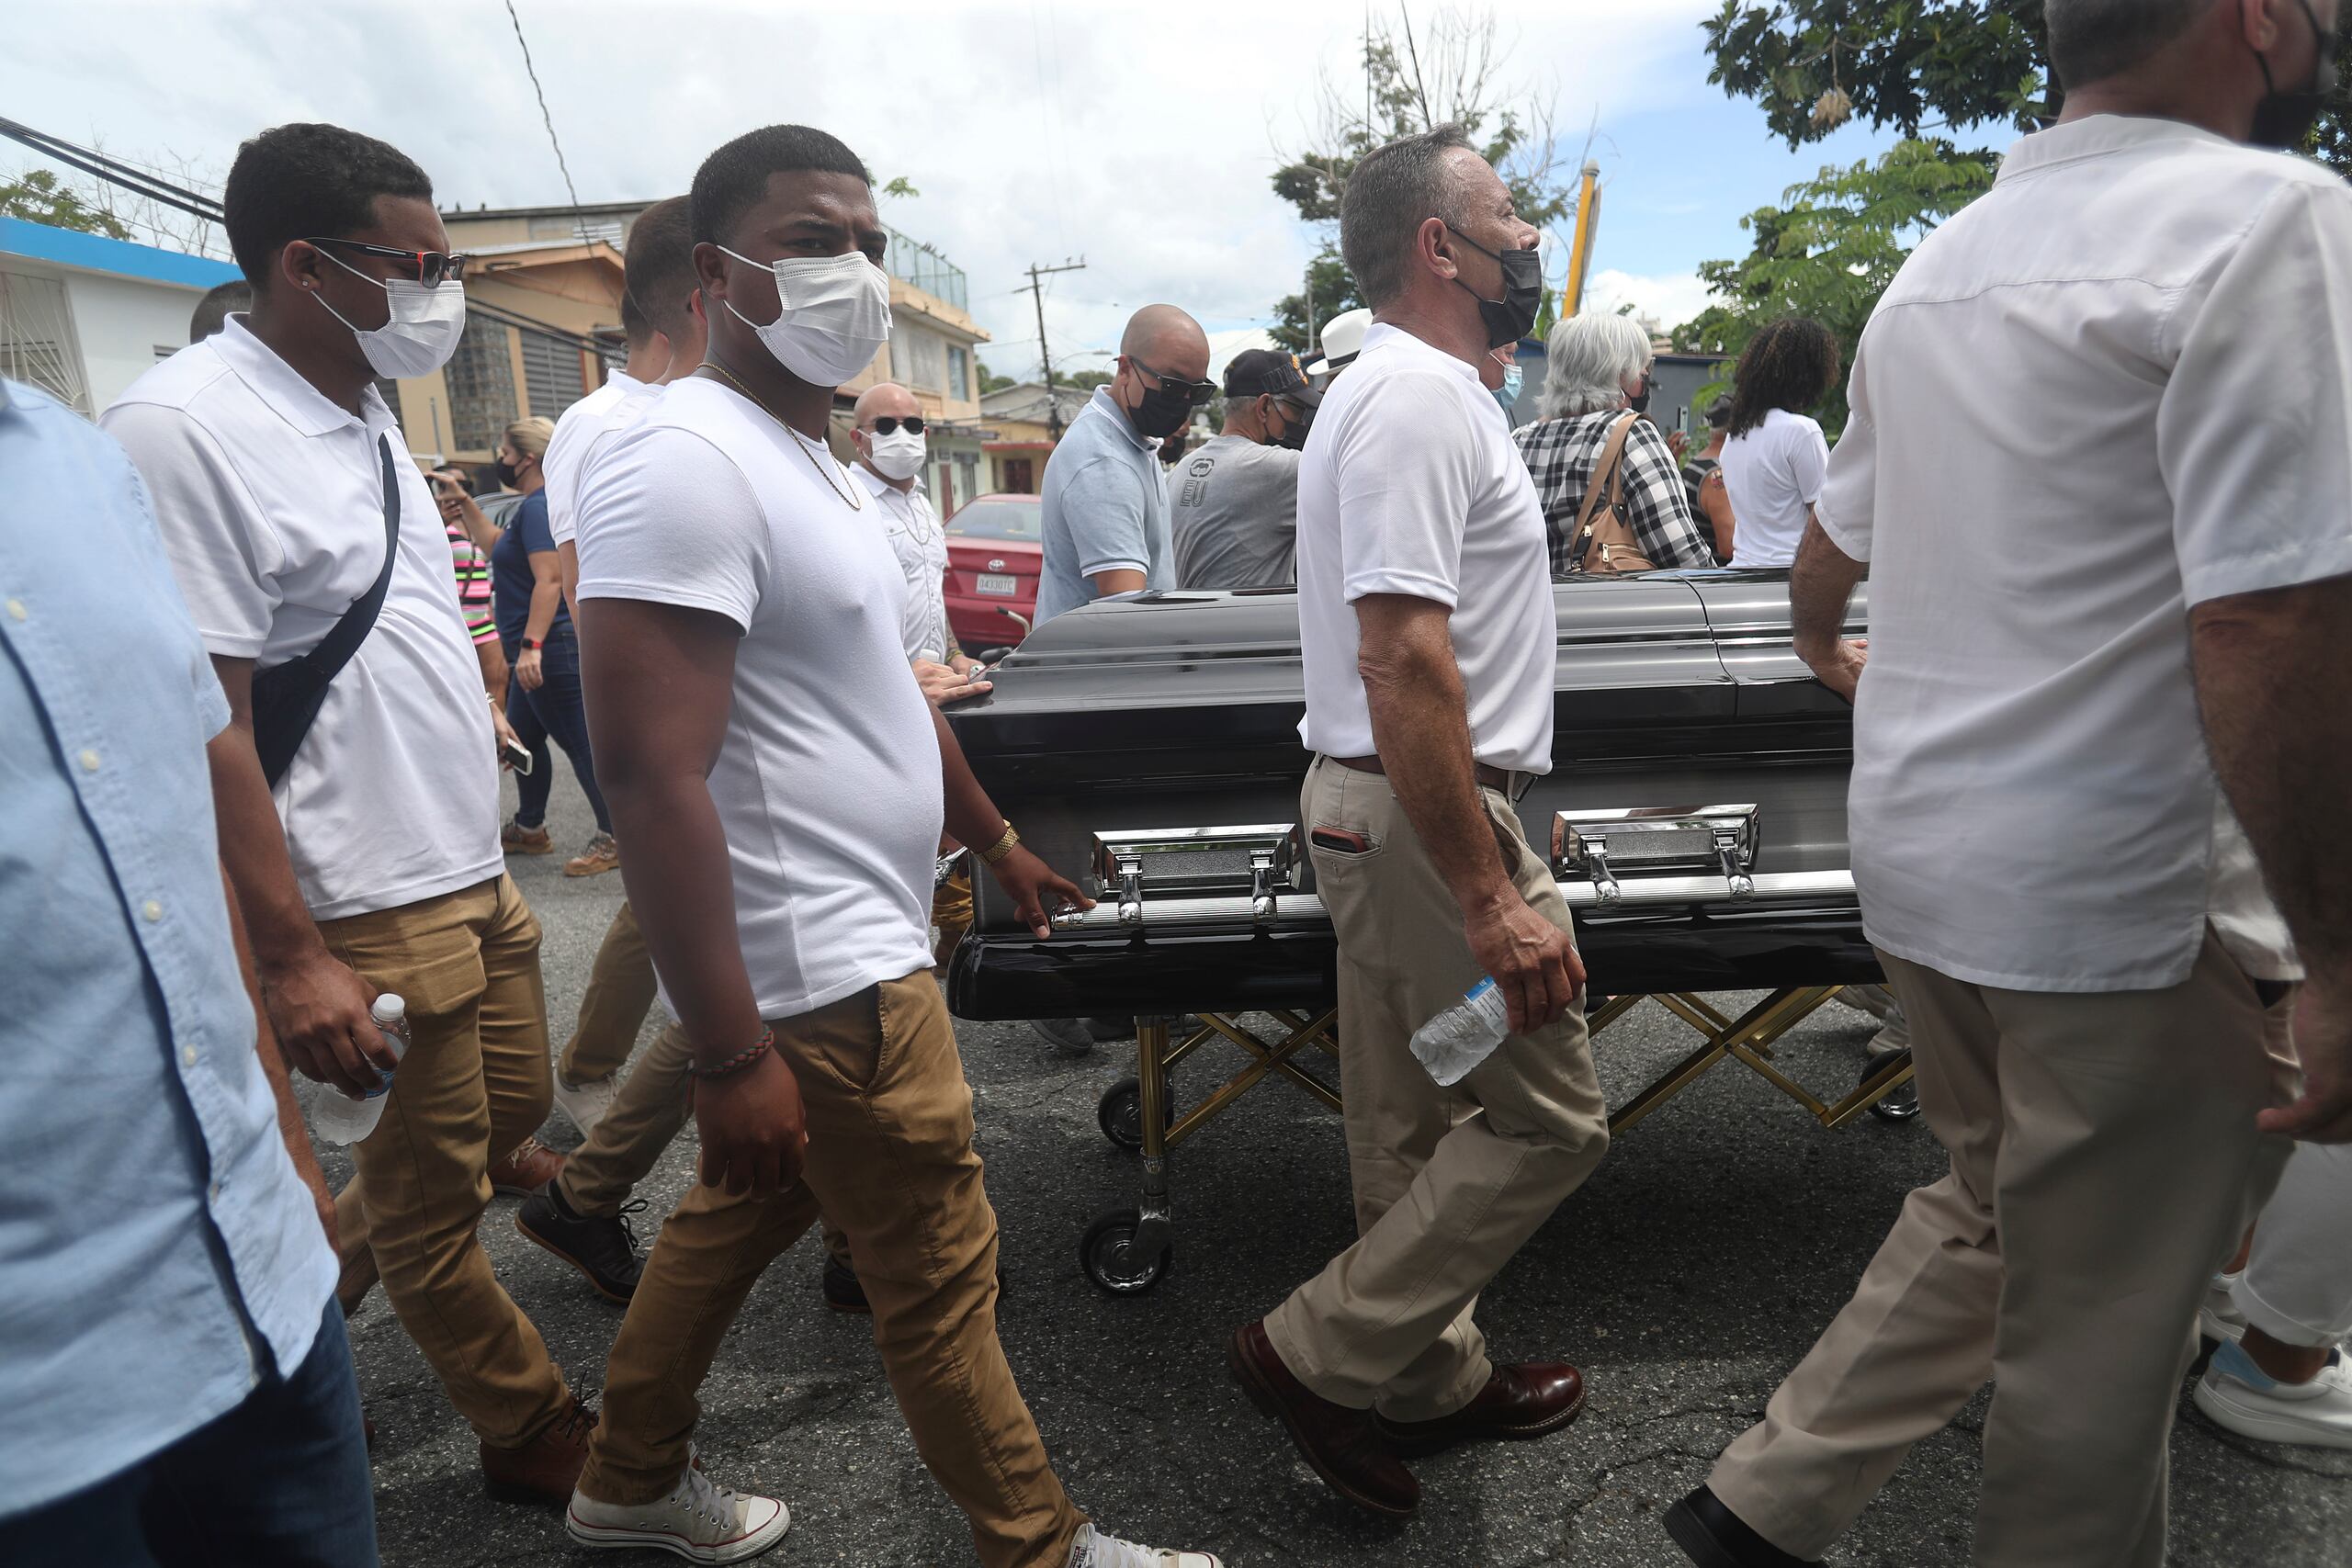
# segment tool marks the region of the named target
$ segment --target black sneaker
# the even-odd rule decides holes
[[[641,1276],[643,1265],[628,1216],[648,1207],[645,1199],[632,1200],[612,1217],[581,1216],[567,1206],[552,1182],[528,1196],[518,1209],[514,1224],[518,1232],[579,1269],[599,1294],[617,1303],[628,1304]]]
[[[870,1315],[872,1309],[862,1285],[854,1270],[828,1253],[823,1268],[820,1287],[824,1301],[832,1311],[847,1314]]]

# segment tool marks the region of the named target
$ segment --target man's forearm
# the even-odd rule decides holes
[[[1001,838],[1006,823],[973,773],[947,719],[935,705],[929,705],[941,752],[945,829],[950,836],[962,843],[985,849],[993,845]]]
[[[242,714],[208,744],[208,759],[217,816],[220,855],[249,937],[256,966],[265,971],[322,950],[323,944],[293,872],[281,825],[256,753],[249,719]]]
[[[617,837],[632,848],[622,866],[625,886],[651,959],[698,1058],[715,1063],[756,1042],[763,1027],[741,953],[731,888],[731,872],[724,830],[703,777],[684,771],[650,772],[640,778],[617,766],[611,774],[599,773]]]
[[[2343,976],[2352,970],[2352,840],[2340,829],[2341,804],[2352,769],[2352,663],[2344,651],[2352,632],[2352,579],[2209,601],[2192,612],[2191,656],[2199,703],[2215,772],[2251,843],[2303,961],[2314,976]]]
[[[1498,902],[1514,891],[1479,796],[1464,685],[1454,659],[1408,649],[1381,656],[1363,670],[1374,744],[1389,784],[1438,873],[1466,914]]]
[[[1867,567],[1846,555],[1810,515],[1792,571],[1790,592],[1794,651],[1810,665],[1816,665],[1832,652],[1841,638],[1849,603]]]

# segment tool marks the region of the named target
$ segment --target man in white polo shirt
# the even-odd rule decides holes
[[[1972,1560],[1989,1568],[2156,1568],[2165,1560],[2166,1446],[2203,1292],[2277,1179],[2288,1134],[2352,1139],[2352,851],[2339,822],[2352,742],[2352,193],[2328,170],[2268,150],[2299,143],[2328,90],[2335,0],[2048,0],[2049,47],[2066,97],[2060,122],[2012,149],[1992,190],[1927,238],[1883,296],[1859,344],[1847,426],[1792,576],[1797,649],[1830,687],[1858,697],[1849,818],[1863,920],[1909,1017],[1922,1111],[1951,1156],[1949,1175],[1912,1193],[1853,1298],[1667,1529],[1706,1568],[1777,1568],[1818,1558],[1904,1460],[1993,1381]],[[1849,594],[1867,566],[1871,579],[1869,649],[1838,641]],[[2306,1089],[2294,1103],[2290,1050],[2301,1053]]]
[[[393,1062],[368,1014],[379,990],[402,996],[412,1037],[376,1131],[353,1149],[364,1225],[390,1303],[480,1440],[491,1485],[534,1500],[568,1495],[594,1418],[570,1392],[533,1325],[501,1289],[475,1232],[490,1194],[490,1162],[538,1127],[549,1100],[538,927],[503,868],[498,840],[496,732],[460,615],[436,508],[373,380],[429,372],[446,360],[464,321],[463,292],[425,175],[391,146],[331,125],[288,124],[264,132],[241,147],[223,193],[228,238],[256,294],[253,311],[144,375],[104,418],[142,472],[175,574],[230,700],[233,722],[209,745],[224,858],[245,920],[271,1024],[293,1064],[309,1076],[356,1092]],[[257,700],[368,594],[386,563],[388,510],[398,531],[379,615],[332,683],[274,788],[263,763],[289,734]]]
[[[886,241],[865,166],[838,139],[804,126],[773,126],[736,139],[704,161],[691,189],[696,262],[710,327],[707,362],[590,461],[577,536],[591,719],[628,858],[623,870],[670,1007],[692,1044],[702,1176],[664,1226],[608,1358],[605,1421],[570,1510],[569,1533],[585,1545],[665,1549],[702,1562],[732,1562],[765,1551],[788,1528],[782,1503],[724,1490],[694,1460],[698,1387],[737,1311],[765,1267],[823,1213],[849,1239],[893,1391],[925,1464],[967,1517],[985,1568],[1216,1568],[1206,1555],[1150,1552],[1097,1533],[1057,1481],[994,1331],[996,1231],[972,1143],[971,1100],[926,944],[927,892],[942,822],[979,851],[1025,922],[1045,938],[1050,908],[1084,897],[1027,852],[974,780],[943,717],[922,696],[899,640],[906,585],[861,484],[823,442],[835,389],[866,367],[889,337]],[[875,1517],[837,1550],[852,1561],[879,1556],[893,1522]]]
[[[1584,1400],[1580,1374],[1563,1363],[1494,1364],[1472,1314],[1478,1292],[1601,1158],[1609,1135],[1579,998],[1584,977],[1564,899],[1512,808],[1519,791],[1552,765],[1555,618],[1543,507],[1491,391],[1503,381],[1502,352],[1530,329],[1540,293],[1535,230],[1514,215],[1509,191],[1456,125],[1388,142],[1356,165],[1342,206],[1341,247],[1375,318],[1358,359],[1320,404],[1299,472],[1297,566],[1310,766],[1300,800],[1317,885],[1338,935],[1340,1062],[1360,1239],[1267,1316],[1235,1332],[1229,1366],[1258,1407],[1282,1420],[1309,1465],[1351,1503],[1392,1518],[1413,1513],[1421,1489],[1401,1460],[1475,1439],[1540,1438],[1574,1419]],[[1507,1001],[1510,1036],[1452,1089],[1438,1088],[1408,1050],[1412,1032],[1487,976]]]

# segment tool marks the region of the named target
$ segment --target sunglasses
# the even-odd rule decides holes
[[[426,288],[436,288],[441,282],[457,279],[471,257],[463,254],[410,251],[334,237],[313,237],[304,242],[316,246],[331,246],[348,252],[387,259],[401,264],[403,276],[411,276]]]
[[[893,416],[876,416],[872,423],[875,434],[890,435],[902,428],[910,434],[921,434],[924,433],[925,423],[922,415],[900,417]]]
[[[1217,394],[1217,383],[1206,380],[1192,380],[1159,372],[1138,359],[1130,358],[1130,362],[1162,389],[1182,394],[1195,407],[1206,404]]]

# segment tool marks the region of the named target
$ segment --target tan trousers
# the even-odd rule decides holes
[[[623,1079],[611,1109],[599,1120],[585,1142],[569,1155],[555,1182],[566,1204],[581,1215],[609,1217],[617,1213],[637,1183],[650,1171],[690,1115],[692,1048],[682,1028],[672,1021]]]
[[[562,1052],[557,1068],[567,1084],[576,1086],[605,1080],[623,1069],[634,1049],[642,1025],[657,997],[656,974],[629,904],[625,900],[618,908],[597,953],[573,1033]]]
[[[1883,954],[1911,1023],[1921,1109],[1952,1161],[1946,1178],[1913,1192],[1849,1303],[1769,1403],[1764,1420],[1728,1447],[1708,1483],[1725,1506],[1778,1547],[1801,1558],[1817,1558],[1851,1523],[1916,1441],[1940,1429],[1989,1378],[1996,1389],[1986,1422],[1973,1561],[1991,1568],[2160,1568],[2165,1557],[2167,1440],[2202,1292],[2276,1182],[2288,1144],[2256,1134],[2256,1111],[2285,1098],[2294,1077],[2282,1006],[2267,1020],[2254,987],[2210,932],[2191,978],[2175,988],[2121,993],[2025,993],[1968,984]]]
[[[997,1231],[972,1139],[971,1100],[943,1000],[926,971],[775,1024],[777,1048],[797,1077],[809,1134],[803,1180],[763,1204],[696,1182],[663,1227],[609,1357],[603,1415],[581,1488],[597,1500],[639,1504],[665,1495],[686,1467],[701,1382],[752,1283],[824,1211],[847,1233],[874,1314],[875,1339],[908,1427],[930,1472],[967,1516],[984,1568],[1062,1568],[1082,1522],[1054,1473],[998,1341],[995,1324]]]
[[[321,923],[328,951],[375,987],[403,996],[412,1039],[376,1131],[354,1148],[360,1224],[390,1303],[461,1415],[492,1447],[522,1447],[569,1406],[570,1394],[537,1329],[500,1287],[476,1232],[489,1201],[493,1129],[531,1131],[545,1119],[550,1100],[537,923],[508,875],[405,907]]]
[[[1339,937],[1339,1036],[1345,1122],[1360,1238],[1266,1318],[1267,1335],[1287,1368],[1316,1394],[1354,1409],[1374,1405],[1398,1420],[1428,1420],[1458,1410],[1482,1389],[1493,1371],[1473,1314],[1478,1292],[1600,1162],[1608,1145],[1606,1115],[1580,1004],[1536,1034],[1509,1037],[1487,1061],[1450,1089],[1438,1088],[1408,1051],[1410,1034],[1478,980],[1459,911],[1385,779],[1317,758],[1302,789],[1305,821],[1363,833],[1374,848],[1354,855],[1311,848],[1319,895]],[[1480,795],[1514,883],[1532,907],[1566,931],[1571,918],[1544,863],[1528,846],[1514,809],[1499,793],[1482,789]]]

